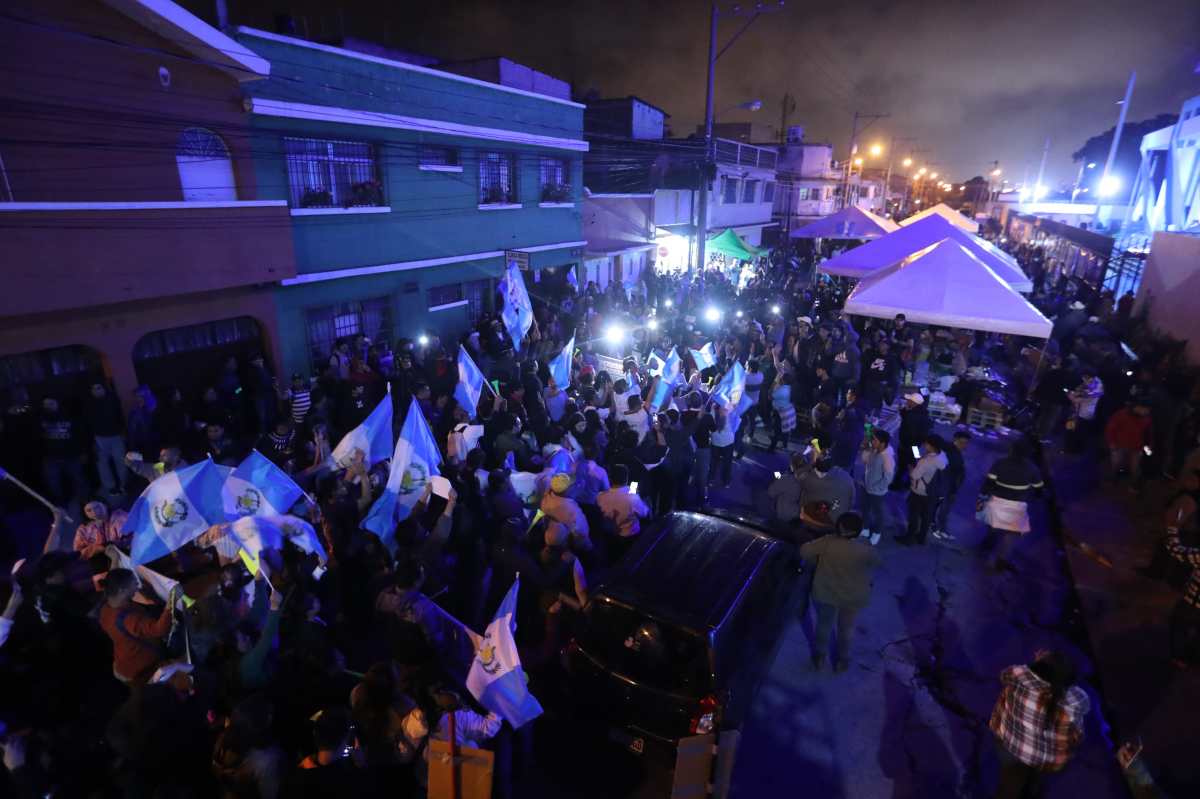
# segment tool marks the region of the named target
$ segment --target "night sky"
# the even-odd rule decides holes
[[[728,111],[720,121],[755,121],[766,134],[778,130],[782,95],[789,91],[797,100],[789,123],[805,125],[808,139],[834,142],[839,158],[847,149],[853,111],[888,112],[892,117],[871,124],[863,143],[916,136],[917,160],[959,181],[985,172],[996,159],[1010,180],[1034,179],[1046,137],[1051,138],[1046,184],[1075,178],[1070,156],[1086,139],[1113,126],[1130,69],[1139,72],[1129,121],[1176,111],[1183,100],[1200,92],[1200,2],[1189,0],[1046,0],[807,3],[796,1],[758,19],[718,63],[716,105],[718,112],[754,98],[764,102],[760,112]],[[690,133],[703,117],[709,4],[700,0],[543,0],[406,2],[230,0],[234,21],[269,27],[272,14],[285,8],[302,17],[313,38],[344,32],[448,60],[503,55],[572,83],[577,96],[594,89],[602,98],[635,94],[667,110],[675,136]],[[742,24],[731,18],[720,26],[722,43]]]

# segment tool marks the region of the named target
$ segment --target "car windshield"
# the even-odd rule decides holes
[[[699,696],[711,691],[711,679],[706,642],[702,636],[662,621],[652,619],[626,607],[599,598],[588,606],[578,640],[583,649],[610,670],[652,688],[692,696]]]

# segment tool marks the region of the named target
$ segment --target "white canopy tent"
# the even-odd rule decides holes
[[[1048,339],[1053,324],[964,245],[951,239],[945,239],[914,254],[897,264],[876,272],[860,281],[843,306],[845,314],[891,319],[902,312],[910,322]]]
[[[943,203],[936,204],[903,220],[899,224],[903,227],[914,223],[932,216],[940,216],[965,231],[973,234],[978,233],[979,227],[978,223],[966,217]]]
[[[939,216],[934,215],[896,230],[884,237],[841,253],[819,265],[820,271],[832,275],[862,279],[881,269],[892,265],[921,250],[946,239],[962,244],[1010,286],[1020,292],[1032,292],[1033,284],[1012,257],[980,237],[967,233]]]
[[[790,233],[790,238],[867,239],[876,239],[898,229],[898,225],[890,220],[876,215],[864,209],[854,206],[848,206],[842,210],[811,223]]]

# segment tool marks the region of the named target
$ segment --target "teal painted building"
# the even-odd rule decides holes
[[[580,262],[585,242],[581,233],[583,129],[583,106],[562,97],[241,27],[235,38],[271,63],[271,77],[242,86],[253,132],[252,144],[259,198],[289,201],[297,274],[277,287],[276,300],[284,372],[314,373],[338,338],[359,333],[393,340],[432,332],[453,337],[492,307],[496,281],[504,270],[506,250],[528,252],[532,281]],[[505,61],[509,71],[526,69]]]

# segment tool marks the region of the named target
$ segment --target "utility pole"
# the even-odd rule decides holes
[[[787,141],[787,122],[791,114],[796,108],[796,102],[789,93],[785,93],[781,102],[781,121],[779,133],[779,140],[781,145],[785,145]]]
[[[1042,186],[1042,180],[1044,175],[1044,171],[1051,140],[1047,136],[1036,180],[1032,198],[1035,203],[1040,200],[1038,193]]]
[[[850,143],[850,151],[846,161],[846,167],[840,208],[845,208],[849,203],[849,191],[854,157],[857,152],[857,136],[859,132],[858,125],[860,118],[868,121],[862,130],[864,131],[875,121],[889,117],[890,113],[866,113],[855,111],[854,113]]]
[[[1097,193],[1102,196],[1097,198],[1097,211],[1099,211],[1099,201],[1105,193],[1107,181],[1118,149],[1127,113],[1135,83],[1136,75],[1135,71],[1131,73],[1124,98],[1121,104],[1121,108],[1110,148],[1097,189]]]
[[[905,142],[914,143],[918,140],[914,137],[908,137],[898,138],[893,136],[889,145],[889,158],[884,185],[883,208],[883,212],[886,216],[888,204],[888,199],[890,192],[890,182],[892,175],[896,143],[901,142]]]
[[[701,272],[705,267],[708,212],[710,186],[716,175],[716,165],[713,139],[715,66],[717,61],[736,41],[762,13],[780,10],[784,3],[780,0],[777,6],[769,7],[760,2],[751,9],[743,9],[737,5],[727,12],[721,12],[716,2],[711,7],[709,45],[707,68],[704,150],[699,179],[699,194],[697,206],[697,267]],[[746,22],[718,52],[717,45],[718,23],[721,16],[748,17]]]

